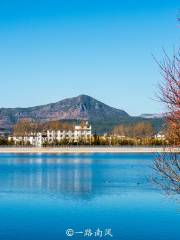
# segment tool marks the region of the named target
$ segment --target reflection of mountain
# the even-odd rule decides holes
[[[38,156],[33,155],[30,157],[24,155],[15,157],[6,157],[6,159],[0,160],[0,192],[8,192],[36,194],[47,194],[56,197],[60,195],[74,197],[87,198],[104,194],[118,194],[135,190],[143,190],[152,188],[152,186],[148,183],[147,178],[151,173],[147,159],[152,159],[151,155],[145,157],[140,155],[135,157],[128,155],[125,156],[116,154],[118,155],[85,155],[77,156],[79,155],[47,156]]]

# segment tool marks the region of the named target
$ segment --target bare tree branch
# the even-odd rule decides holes
[[[180,48],[177,53],[174,53],[171,59],[163,49],[164,54],[164,58],[162,62],[157,62],[164,80],[159,86],[160,93],[159,96],[159,100],[164,103],[167,109],[166,120],[167,129],[166,130],[166,137],[172,146],[180,147]],[[180,194],[180,152],[176,152],[172,151],[165,151],[157,156],[154,161],[154,168],[157,174],[158,174],[157,178],[154,178],[154,181],[160,185],[165,191],[169,193],[171,192],[175,193]]]

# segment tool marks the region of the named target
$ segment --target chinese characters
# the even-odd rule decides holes
[[[113,238],[113,236],[112,229],[110,228],[102,229],[98,228],[94,230],[95,229],[88,228],[81,231],[76,231],[73,229],[67,229],[66,232],[66,236],[71,237],[75,236],[80,235],[87,238],[95,237],[98,238],[102,238],[106,237]]]

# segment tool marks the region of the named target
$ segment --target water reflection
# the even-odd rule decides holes
[[[8,156],[0,156],[0,192],[13,192],[49,194],[58,197],[59,194],[65,196],[70,195],[71,197],[75,196],[84,197],[91,197],[100,194],[117,194],[128,191],[151,189],[152,187],[151,183],[148,181],[148,177],[151,173],[148,162],[146,158],[140,158],[134,159],[134,156],[124,157],[122,155],[116,156],[109,155],[108,159],[101,155],[97,156],[91,155],[63,155],[59,156],[53,155],[20,155]]]

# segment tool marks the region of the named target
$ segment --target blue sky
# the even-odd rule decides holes
[[[158,59],[162,59],[162,48],[166,49],[169,54],[178,46],[180,38],[180,30],[176,19],[180,8],[180,2],[175,0],[93,0],[66,0],[62,1],[52,0],[1,0],[0,5],[0,84],[1,88],[0,101],[0,107],[23,107],[55,102],[64,98],[83,94],[87,94],[115,107],[123,109],[134,116],[143,113],[152,113],[164,111],[162,107],[155,99],[158,83],[161,79],[158,67],[152,57],[153,53]]]

